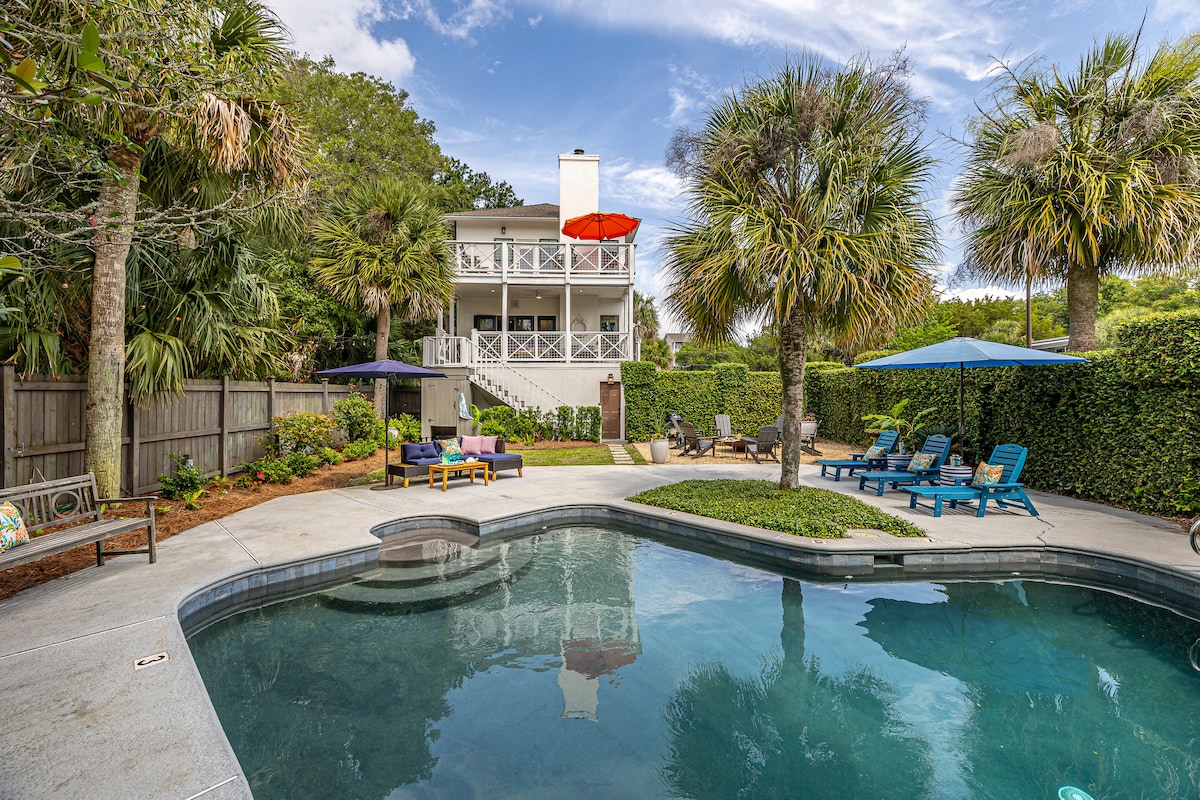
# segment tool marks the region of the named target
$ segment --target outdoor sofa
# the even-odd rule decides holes
[[[436,440],[427,442],[401,444],[401,463],[388,465],[387,485],[391,485],[393,478],[401,479],[406,489],[411,479],[428,477],[430,465],[440,463],[444,440]],[[514,469],[523,477],[523,457],[519,454],[505,452],[505,440],[495,437],[455,437],[465,457],[473,457],[488,464],[490,475],[494,480],[498,471]]]

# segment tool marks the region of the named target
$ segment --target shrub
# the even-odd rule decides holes
[[[319,459],[314,455],[303,453],[297,451],[292,453],[283,460],[294,476],[302,478],[312,475],[321,463]]]
[[[392,437],[394,445],[397,434],[400,442],[414,442],[419,441],[421,434],[421,425],[419,420],[408,414],[400,414],[399,416],[391,419],[389,423],[389,430],[395,432]]]
[[[346,432],[348,442],[355,442],[381,435],[379,431],[381,421],[375,412],[373,402],[360,393],[355,393],[333,403],[331,415],[337,426]]]
[[[348,442],[341,450],[341,454],[344,459],[351,460],[355,460],[367,457],[373,455],[381,445],[375,439],[365,439]]]
[[[177,452],[170,452],[167,456],[169,460],[175,464],[175,475],[159,474],[158,479],[161,485],[161,493],[163,497],[170,499],[185,499],[189,496],[197,498],[205,483],[205,478],[199,469],[193,465],[186,464],[187,457]]]
[[[315,454],[318,460],[323,464],[335,465],[342,462],[343,458],[339,452],[331,447],[324,447]]]
[[[249,475],[254,482],[288,484],[293,479],[294,475],[286,459],[277,459],[266,457],[256,461],[243,464],[242,469],[243,473]]]
[[[332,442],[332,437],[336,424],[333,418],[326,415],[302,411],[296,411],[273,417],[271,423],[270,444],[264,443],[270,456],[285,457],[295,452],[311,455],[323,447],[329,446]]]
[[[481,414],[481,434],[489,436],[494,435],[509,440],[514,439],[516,434],[517,422],[516,410],[509,406],[494,406],[484,410]]]
[[[599,442],[601,434],[601,410],[599,406],[580,406],[576,412],[576,426],[575,438],[581,440]]]
[[[563,440],[567,440],[573,437],[575,429],[575,411],[573,407],[567,406],[559,406],[556,412],[554,422],[554,434],[556,439]]]

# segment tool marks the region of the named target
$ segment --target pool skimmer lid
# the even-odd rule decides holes
[[[134,670],[137,671],[152,666],[163,663],[169,660],[169,656],[167,652],[163,652],[140,658],[134,661]]]

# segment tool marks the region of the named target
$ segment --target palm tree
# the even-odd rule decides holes
[[[658,319],[653,296],[634,290],[634,332],[636,341],[641,342],[656,339],[658,335]]]
[[[804,367],[809,341],[820,332],[845,341],[877,339],[916,317],[928,301],[930,281],[927,270],[936,255],[935,225],[920,200],[931,162],[917,141],[923,108],[910,94],[901,64],[875,68],[866,60],[828,71],[811,56],[758,83],[747,86],[712,109],[701,131],[676,135],[671,160],[684,179],[690,196],[687,222],[670,234],[667,244],[671,280],[670,307],[690,323],[701,343],[731,340],[739,328],[761,325],[764,318],[778,330],[784,417],[781,488],[796,487],[800,460],[799,426],[803,409]]]
[[[965,272],[1018,284],[1053,280],[1066,282],[1071,351],[1094,350],[1100,279],[1116,272],[1172,271],[1193,260],[1200,237],[1200,35],[1160,45],[1147,60],[1139,50],[1139,35],[1112,35],[1085,55],[1073,73],[1055,66],[1003,70],[993,106],[971,123],[966,170],[953,202],[967,229]]]
[[[74,157],[75,168],[57,175],[74,175],[71,190],[88,199],[73,212],[76,222],[87,221],[61,233],[63,240],[79,243],[82,228],[92,251],[87,350],[88,388],[84,466],[95,474],[102,494],[119,495],[124,380],[126,371],[126,258],[137,241],[187,229],[205,214],[192,204],[139,215],[143,158],[154,142],[161,140],[203,162],[210,171],[242,174],[250,191],[285,182],[299,169],[294,127],[278,106],[254,98],[281,76],[287,54],[281,23],[259,0],[151,0],[138,6],[81,4],[54,0],[32,0],[13,18],[24,48],[52,81],[77,69],[77,31],[85,30],[85,47],[100,54],[112,92],[90,95],[84,103],[75,98],[51,100],[42,124],[33,125],[38,136],[54,135],[58,150]],[[33,164],[64,156],[53,152]]]
[[[328,288],[337,300],[376,317],[375,357],[378,361],[387,358],[393,309],[407,322],[433,318],[451,299],[453,292],[453,272],[446,225],[437,210],[425,201],[417,191],[394,180],[361,182],[347,195],[335,202],[327,214],[314,223],[313,235],[316,250],[311,262],[315,279]],[[386,381],[376,381],[375,401],[377,412],[382,415]]]

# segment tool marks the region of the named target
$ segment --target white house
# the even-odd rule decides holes
[[[590,242],[569,238],[560,232],[566,220],[599,210],[599,157],[579,150],[558,157],[560,181],[559,203],[449,213],[457,285],[452,303],[440,314],[437,333],[424,341],[423,366],[446,373],[447,378],[422,381],[423,429],[427,436],[470,432],[470,421],[459,417],[460,396],[482,407],[503,403],[520,408],[537,406],[544,412],[562,406],[601,405],[604,438],[621,438],[623,430],[619,363],[634,358],[633,296],[636,230],[621,240]]]

